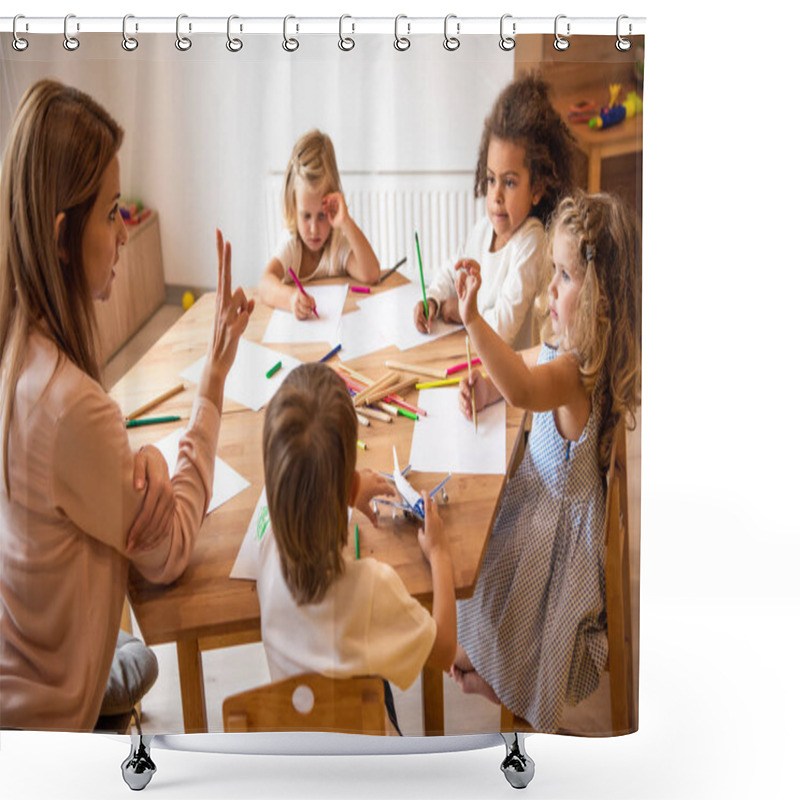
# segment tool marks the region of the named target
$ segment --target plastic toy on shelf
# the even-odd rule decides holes
[[[634,91],[629,92],[624,101],[620,103],[618,99],[621,88],[621,84],[611,84],[610,89],[610,100],[608,105],[601,108],[600,113],[588,121],[589,127],[598,130],[607,128],[620,123],[642,112],[642,99],[638,97]]]

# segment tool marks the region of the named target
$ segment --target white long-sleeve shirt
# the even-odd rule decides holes
[[[540,281],[548,280],[544,225],[538,218],[530,217],[517,229],[503,248],[495,252],[490,252],[494,233],[489,217],[482,217],[471,230],[460,258],[472,258],[480,264],[482,283],[478,295],[478,309],[489,325],[509,344],[516,350],[526,349],[533,344],[533,303]],[[436,272],[426,295],[435,299],[440,306],[445,299],[455,295],[455,262],[441,266]]]

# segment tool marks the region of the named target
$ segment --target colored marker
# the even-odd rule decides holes
[[[294,282],[299,290],[304,296],[308,297],[307,293],[300,282],[297,276],[291,267],[289,267],[288,271]],[[316,317],[320,318],[315,306],[312,310]]]
[[[360,560],[360,541],[358,525],[356,523],[355,528],[355,556],[356,560]]]
[[[415,240],[420,273],[421,284],[423,299],[424,311],[426,320],[429,320],[429,311],[428,311],[426,294],[424,277],[421,256],[418,234],[415,230]]]
[[[477,435],[478,429],[478,424],[475,403],[475,396],[474,387],[472,384],[472,362],[470,350],[470,343],[469,334],[466,337],[466,350],[468,373],[468,378],[470,386],[471,409],[474,421],[475,432]]]
[[[356,286],[350,285],[350,291],[360,293],[370,293],[370,288],[366,286]]]
[[[422,389],[436,388],[455,385],[459,384],[461,379],[459,378],[448,378],[448,379],[429,382],[422,383],[418,383],[414,386],[417,390]]]
[[[449,376],[454,373],[468,368],[467,362],[463,362],[452,366],[446,369],[446,375]],[[471,366],[481,365],[481,359],[476,357],[471,360]]]
[[[418,420],[418,415],[415,413],[409,411],[402,407],[398,407],[398,414],[413,420]]]
[[[366,443],[360,440],[357,440],[357,446],[361,449],[365,451],[366,451],[367,447]]]
[[[378,283],[381,283],[398,269],[406,262],[407,258],[404,256],[390,269],[379,278]]]
[[[182,417],[175,415],[155,417],[126,420],[126,428],[131,428],[171,422],[180,421]]]
[[[268,379],[272,377],[282,366],[282,362],[279,361],[269,369],[266,373],[266,378]]]
[[[328,360],[338,353],[341,349],[342,345],[338,344],[318,361],[322,363]]]

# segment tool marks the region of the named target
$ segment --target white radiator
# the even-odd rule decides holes
[[[484,200],[476,200],[473,195],[473,174],[469,173],[427,174],[342,174],[341,178],[349,213],[368,238],[383,269],[391,267],[403,256],[409,257],[403,271],[418,269],[413,233],[418,232],[426,281],[430,280],[436,266],[458,256],[470,230],[481,214],[485,213]],[[274,175],[269,178],[267,193],[268,244],[272,254],[283,233],[282,216],[282,175]]]

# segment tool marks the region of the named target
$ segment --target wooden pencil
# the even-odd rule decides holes
[[[439,379],[444,379],[447,377],[446,370],[423,365],[409,364],[391,360],[387,360],[384,365],[388,368],[408,372],[413,372]]]
[[[184,384],[181,383],[166,391],[154,399],[146,403],[126,416],[126,420],[131,420],[154,408],[154,407],[184,390]]]

